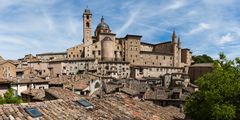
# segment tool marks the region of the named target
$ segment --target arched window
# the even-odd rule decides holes
[[[89,19],[89,16],[87,14],[86,18]]]
[[[87,28],[91,27],[90,26],[89,22],[87,22],[86,25]]]
[[[95,88],[99,88],[100,86],[99,82],[98,81],[95,85]]]

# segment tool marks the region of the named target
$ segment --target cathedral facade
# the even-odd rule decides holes
[[[95,66],[91,69],[96,69],[97,73],[106,76],[110,75],[114,76],[129,77],[129,76],[136,77],[157,77],[163,75],[167,73],[182,72],[186,71],[188,66],[190,66],[192,59],[192,54],[190,50],[181,48],[181,41],[179,36],[178,38],[174,30],[170,41],[165,42],[156,44],[141,42],[141,35],[127,35],[124,37],[117,38],[115,33],[112,33],[109,26],[102,17],[100,22],[94,31],[92,27],[92,14],[90,10],[86,9],[83,14],[83,43],[67,49],[67,57],[69,60],[80,59],[84,60],[85,63],[92,62],[94,61]]]

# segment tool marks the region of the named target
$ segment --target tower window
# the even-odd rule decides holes
[[[89,15],[87,15],[86,18],[89,19]]]
[[[87,28],[91,27],[90,26],[89,22],[86,23]]]

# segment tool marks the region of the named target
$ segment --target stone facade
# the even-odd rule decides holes
[[[132,77],[134,78],[142,76],[137,73],[143,68],[144,73],[143,77],[158,77],[164,74],[169,73],[171,74],[176,68],[178,70],[174,72],[187,72],[187,68],[191,65],[192,59],[192,54],[190,50],[181,48],[181,41],[174,31],[171,37],[170,36],[171,40],[166,42],[156,44],[146,43],[141,41],[142,35],[129,35],[129,34],[124,37],[116,37],[116,34],[111,32],[109,25],[105,21],[103,17],[102,17],[100,22],[97,26],[95,30],[93,30],[92,26],[92,20],[93,16],[90,10],[86,9],[83,14],[83,43],[72,47],[68,48],[66,52],[37,54],[36,57],[29,55],[25,56],[21,61],[21,65],[25,65],[27,63],[29,67],[33,68],[33,70],[37,72],[38,75],[45,76],[50,76],[55,77],[61,75],[74,75],[79,72],[81,73],[90,72],[106,77],[113,76],[120,78]],[[114,70],[108,69],[110,67],[114,67]],[[157,70],[159,69],[164,69],[163,71]],[[94,34],[91,33],[94,31]]]
[[[94,59],[96,64],[98,68],[106,66],[98,63],[105,63],[114,61],[123,62],[129,62],[129,67],[134,66],[141,66],[151,68],[156,66],[160,67],[164,67],[170,71],[174,69],[182,68],[190,66],[191,62],[191,51],[188,49],[181,49],[181,41],[179,36],[178,39],[174,30],[170,41],[162,43],[155,44],[145,43],[140,41],[142,36],[138,35],[127,35],[124,37],[119,37],[121,38],[116,37],[116,34],[112,33],[109,25],[105,22],[103,16],[100,22],[95,30],[95,34],[92,36],[91,32],[92,30],[92,15],[90,10],[86,9],[83,14],[83,44],[78,45],[71,48],[67,49],[67,59],[78,59],[89,58]],[[166,72],[158,73],[160,72],[152,72],[149,76],[158,76],[162,74]],[[106,72],[106,70],[97,70],[99,71]],[[185,70],[181,70],[181,72],[185,72]],[[101,74],[106,74],[104,73],[98,73]],[[151,72],[145,73],[147,74]]]
[[[191,80],[191,82],[193,82],[199,78],[200,77],[204,75],[213,71],[214,67],[213,63],[196,63],[189,67],[189,69],[188,73]]]
[[[16,77],[16,67],[13,62],[9,61],[0,61],[0,78],[7,78]]]
[[[65,52],[61,52],[57,53],[48,53],[38,54],[35,56],[39,59],[44,60],[50,60],[61,59],[65,59],[67,57],[67,53]]]

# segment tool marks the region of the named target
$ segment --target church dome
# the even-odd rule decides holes
[[[106,30],[106,29],[110,30],[109,25],[108,24],[104,22],[104,18],[102,16],[101,20],[102,21],[98,24],[96,29],[102,29]]]

